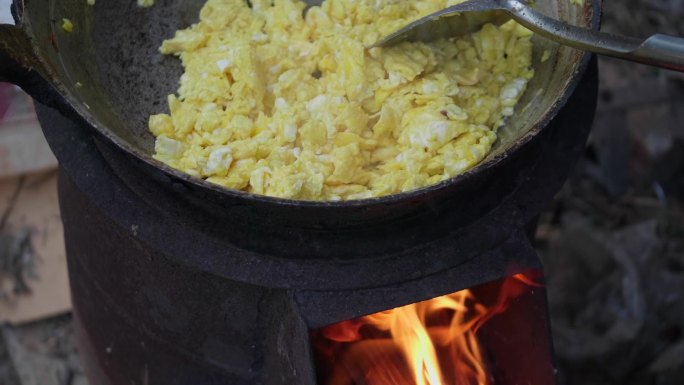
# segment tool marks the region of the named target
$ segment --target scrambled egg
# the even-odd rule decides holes
[[[180,56],[185,69],[177,95],[168,96],[169,114],[151,115],[148,126],[156,138],[155,158],[173,167],[222,186],[277,197],[304,200],[342,200],[375,197],[416,189],[461,174],[481,161],[490,150],[506,117],[512,114],[532,75],[530,31],[512,22],[500,26],[486,25],[473,35],[430,43],[402,43],[390,48],[365,48],[381,37],[422,16],[463,0],[327,0],[319,7],[310,8],[303,17],[305,3],[291,0],[251,0],[251,7],[243,0],[209,0],[200,12],[200,22],[178,32],[160,47],[162,53]]]
[[[154,4],[154,0],[137,0],[137,4],[139,7],[148,8],[153,6]]]
[[[61,27],[65,32],[70,33],[73,31],[73,24],[70,19],[64,18],[63,17]]]

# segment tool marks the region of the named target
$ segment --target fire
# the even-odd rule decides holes
[[[486,366],[485,354],[477,338],[478,331],[491,318],[505,311],[511,300],[533,287],[539,286],[530,278],[521,273],[504,280],[494,301],[484,301],[469,289],[332,325],[313,333],[314,348],[318,357],[329,362],[330,372],[323,383],[329,385],[489,385],[493,382]]]

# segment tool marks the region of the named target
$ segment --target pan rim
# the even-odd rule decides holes
[[[584,51],[579,56],[572,73],[561,90],[560,96],[523,135],[512,144],[499,153],[484,160],[465,172],[435,184],[404,192],[377,197],[352,200],[328,201],[298,200],[262,195],[240,190],[232,189],[215,184],[173,168],[155,159],[148,153],[117,135],[100,122],[91,112],[84,101],[80,101],[78,97],[62,83],[51,70],[48,74],[52,85],[79,117],[95,134],[136,159],[161,172],[175,181],[233,198],[266,205],[275,205],[281,207],[324,209],[363,208],[387,205],[391,205],[414,200],[418,198],[448,190],[456,186],[463,185],[483,171],[495,168],[504,162],[512,154],[519,151],[531,143],[534,138],[541,133],[563,107],[574,92],[587,68],[592,54]],[[583,14],[589,13],[587,20],[593,30],[599,30],[601,16],[602,0],[592,0],[584,5]],[[30,20],[22,25],[30,38]],[[34,51],[41,62],[45,63],[34,43]],[[14,0],[23,3],[27,0]]]

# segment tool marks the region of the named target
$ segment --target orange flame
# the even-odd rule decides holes
[[[505,311],[511,299],[519,296],[532,287],[541,286],[523,274],[517,274],[503,281],[495,302],[487,306],[475,296],[471,290],[466,290],[328,326],[319,330],[324,342],[315,342],[314,346],[318,351],[325,350],[324,344],[328,345],[328,360],[336,361],[326,385],[488,385],[491,381],[486,367],[483,350],[477,338],[477,332],[489,319]],[[341,343],[345,346],[344,351],[335,350]]]

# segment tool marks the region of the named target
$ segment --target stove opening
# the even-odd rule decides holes
[[[555,372],[550,343],[545,292],[541,282],[542,275],[538,269],[424,301],[333,324],[311,332],[311,339],[317,371],[318,385],[324,385],[546,385],[555,384]]]

